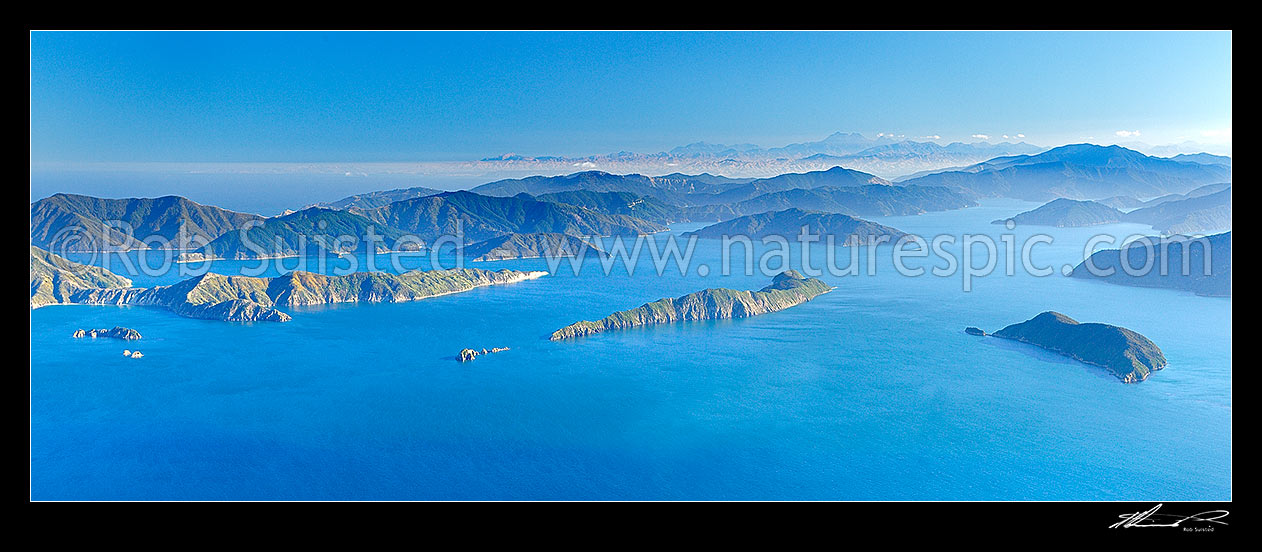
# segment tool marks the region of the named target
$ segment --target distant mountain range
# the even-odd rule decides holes
[[[838,167],[825,170],[803,173],[790,173],[762,179],[733,179],[706,174],[698,175],[673,174],[660,177],[650,177],[637,174],[618,175],[595,171],[589,171],[554,177],[535,176],[527,178],[496,181],[473,188],[474,193],[493,196],[507,196],[525,193],[534,196],[575,191],[604,192],[628,192],[639,196],[652,197],[662,202],[681,206],[698,205],[710,205],[743,201],[763,194],[791,189],[829,186],[840,187],[874,185],[891,185],[888,181],[867,173]]]
[[[653,173],[666,169],[696,173],[706,172],[755,177],[787,173],[825,170],[838,165],[890,178],[920,171],[972,164],[999,156],[1036,153],[1046,148],[1025,143],[956,142],[945,145],[930,141],[921,142],[883,135],[872,138],[856,133],[837,132],[821,140],[767,148],[751,144],[717,144],[698,142],[657,153],[620,152],[602,155],[572,157],[558,156],[529,156],[510,154],[482,159],[468,164],[470,168],[479,168],[487,172],[502,171],[524,171],[540,173],[593,169],[615,173]]]
[[[983,142],[970,144],[955,142],[944,146],[933,142],[902,141],[873,147],[855,153],[843,155],[817,154],[800,159],[800,163],[812,162],[828,165],[840,165],[891,177],[927,170],[939,169],[1008,155],[1037,153],[1047,149],[1022,142],[992,144]]]
[[[1099,199],[1122,195],[1138,198],[1149,198],[1171,193],[1184,193],[1202,185],[1231,181],[1231,171],[1229,166],[1178,161],[1150,156],[1118,146],[1101,146],[1089,144],[1075,144],[1055,148],[1038,154],[1001,157],[960,169],[926,175],[902,181],[903,185],[932,185],[962,188],[982,196],[1007,197],[1036,201],[1044,201],[1058,197],[1077,199]]]
[[[966,157],[986,159],[1017,153],[1035,153],[1046,149],[1031,144],[1005,142],[994,144],[983,142],[968,143],[954,142],[944,146],[930,141],[920,142],[883,135],[870,139],[861,134],[837,132],[819,141],[790,144],[782,147],[763,148],[750,144],[734,145],[710,144],[699,142],[672,149],[665,153],[677,157],[775,158],[804,159],[819,156],[853,160],[864,159],[931,159],[938,157],[957,159]]]
[[[1124,198],[1151,198],[1171,194],[1183,194],[1202,186],[1230,182],[1231,176],[1229,161],[1212,156],[1186,156],[1183,161],[1148,156],[1122,147],[1078,144],[1056,148],[1033,155],[1011,155],[991,158],[983,162],[943,172],[925,174],[899,183],[904,186],[949,187],[967,196],[990,197],[1009,197],[1043,202],[1058,197],[1077,199],[1117,198],[1115,202],[1138,206],[1141,201],[1130,202]],[[503,196],[524,193],[535,195],[572,191],[623,192],[657,199],[664,203],[685,206],[734,204],[768,194],[787,190],[891,184],[888,180],[854,169],[834,167],[828,169],[756,179],[735,179],[705,174],[693,176],[675,173],[666,176],[618,175],[597,171],[587,171],[554,177],[542,176],[498,181],[476,187],[472,191],[481,194]],[[892,144],[882,149],[898,149],[905,145]]]
[[[1148,155],[1171,158],[1181,155],[1197,155],[1210,149],[1224,152],[1223,145],[1209,145],[1191,141],[1186,141],[1174,144],[1154,145],[1138,141],[1119,142],[1117,145],[1142,152]],[[1226,155],[1231,155],[1230,146],[1226,146]]]
[[[861,216],[885,216],[914,215],[928,212],[959,209],[978,205],[968,193],[941,187],[865,185],[846,187],[793,188],[758,195],[752,198],[731,203],[711,203],[715,194],[707,194],[700,200],[704,205],[681,206],[630,192],[598,192],[579,190],[538,195],[535,199],[575,205],[605,213],[626,215],[666,225],[676,222],[715,222],[746,215],[793,208]],[[740,193],[718,194],[736,198],[745,197],[744,186],[739,186]],[[517,197],[531,197],[522,193]],[[689,195],[689,200],[698,201]]]
[[[598,171],[585,171],[561,176],[535,176],[519,179],[500,180],[472,188],[470,192],[491,196],[512,196],[522,193],[536,195],[572,191],[613,192],[630,192],[638,195],[652,197],[674,204],[688,204],[686,196],[694,194],[712,194],[748,183],[752,179],[732,179],[705,174],[695,175],[672,174],[659,177],[650,177],[637,174],[619,175]]]

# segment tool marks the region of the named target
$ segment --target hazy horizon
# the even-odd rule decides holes
[[[73,193],[103,197],[152,197],[180,195],[205,204],[268,215],[366,192],[399,188],[424,187],[447,191],[466,190],[497,180],[535,176],[555,176],[593,170],[621,174],[643,174],[647,176],[709,173],[723,176],[758,178],[793,172],[807,172],[837,166],[867,171],[890,180],[928,170],[948,170],[951,164],[940,163],[888,173],[846,163],[825,162],[822,166],[802,168],[791,163],[739,168],[729,166],[679,167],[668,163],[676,158],[652,158],[640,162],[604,163],[613,153],[570,158],[552,163],[503,163],[496,160],[463,160],[420,162],[373,162],[267,163],[233,162],[31,163],[30,200],[34,201],[59,193]],[[1160,151],[1156,145],[1140,149],[1138,144],[1106,141],[1097,145],[1118,145],[1157,157],[1170,157],[1179,153],[1207,153],[1230,156],[1230,150],[1219,153],[1189,146]],[[1043,151],[1067,144],[1034,145]],[[975,141],[964,144],[997,144],[1006,142]],[[650,156],[668,153],[664,152],[633,152]],[[577,163],[582,159],[596,159],[596,163]],[[906,141],[894,136],[890,143]],[[259,191],[264,183],[269,193]],[[1030,143],[1019,138],[1015,143]],[[942,141],[925,140],[942,145]]]

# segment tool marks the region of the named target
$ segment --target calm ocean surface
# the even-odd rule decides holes
[[[706,278],[671,267],[660,278],[646,261],[630,277],[621,266],[605,277],[594,259],[576,277],[564,261],[558,273],[541,279],[408,303],[292,309],[290,323],[238,324],[182,318],[154,307],[52,306],[31,311],[31,482],[33,499],[873,499],[877,500],[1074,499],[1231,499],[1231,300],[1174,291],[1119,286],[1061,277],[1060,266],[1082,261],[1084,243],[1097,232],[1127,236],[1150,228],[1119,224],[1082,229],[1018,227],[1016,240],[1043,231],[1056,241],[1034,247],[1034,261],[1058,271],[1047,277],[1001,274],[980,278],[964,293],[961,275],[906,277],[895,272],[887,246],[878,250],[876,276],[823,276],[836,290],[795,308],[750,319],[680,324],[604,334],[569,342],[549,342],[545,336],[566,324],[709,287],[762,288],[768,276],[719,273],[719,241],[699,240],[695,258],[713,269]],[[992,331],[1049,310],[1135,329],[1161,346],[1170,365],[1139,385],[1124,385],[1103,371],[1021,344],[962,333],[970,324]],[[1037,206],[1019,201],[992,201],[968,210],[875,220],[926,237],[970,233],[998,235],[1005,229],[989,222]],[[133,327],[145,336],[140,342],[71,339],[75,328]],[[459,364],[453,356],[463,347],[509,346],[512,350]],[[545,259],[467,264],[471,267],[547,270]],[[181,279],[174,274],[133,277],[138,285],[166,284]],[[213,270],[231,275],[257,263],[221,262]],[[122,358],[123,348],[140,348],[144,359]],[[823,258],[824,246],[812,247],[813,264]],[[932,256],[907,265],[945,264]],[[849,251],[839,247],[838,264],[848,264]],[[425,258],[409,257],[409,266],[430,265]],[[703,225],[676,225],[677,233]]]

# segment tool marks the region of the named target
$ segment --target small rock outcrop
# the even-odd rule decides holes
[[[109,329],[78,329],[72,335],[73,338],[113,338],[125,340],[137,340],[142,338],[141,334],[136,330],[119,326]]]
[[[965,333],[976,336],[985,336],[986,332],[976,327],[971,327],[971,326],[964,329]]]
[[[462,349],[459,353],[457,357],[460,362],[467,362],[476,359],[478,356],[483,355],[508,351],[509,347],[495,347],[490,349],[484,348],[479,350],[468,348]]]

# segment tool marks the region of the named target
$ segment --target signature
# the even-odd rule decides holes
[[[1146,511],[1118,515],[1121,520],[1111,525],[1110,529],[1140,527],[1179,527],[1182,523],[1190,521],[1224,525],[1228,524],[1220,520],[1230,513],[1225,510],[1212,510],[1188,516],[1158,513],[1164,504],[1159,504]]]

